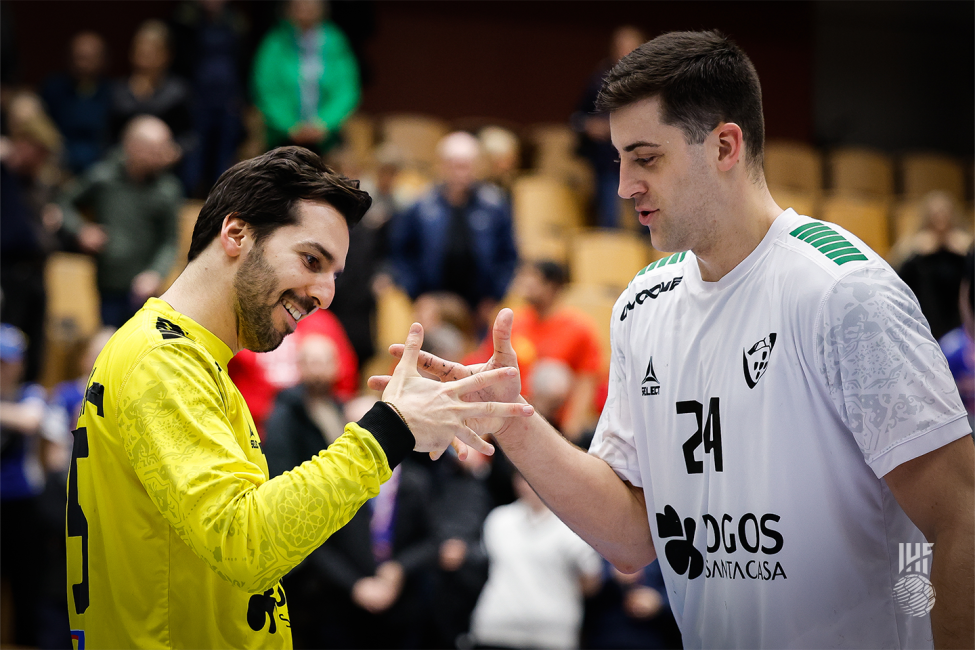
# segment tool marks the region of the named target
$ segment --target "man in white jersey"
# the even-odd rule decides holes
[[[912,293],[880,257],[847,231],[776,206],[766,186],[762,163],[764,133],[760,85],[753,65],[739,48],[716,32],[666,34],[645,44],[620,61],[606,77],[598,105],[610,115],[613,142],[621,157],[620,196],[631,198],[657,249],[679,252],[640,271],[616,304],[613,319],[610,393],[588,456],[564,440],[539,417],[484,423],[535,490],[570,527],[621,570],[631,572],[659,557],[675,616],[688,648],[878,648],[973,647],[973,556],[975,552],[975,451],[963,408],[944,360]],[[495,355],[485,368],[517,363],[509,341],[511,314],[503,311],[495,328]],[[476,370],[421,356],[422,365],[447,380]],[[481,399],[513,399],[513,388],[482,391]]]

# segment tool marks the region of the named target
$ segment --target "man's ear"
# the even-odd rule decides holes
[[[727,122],[719,125],[712,133],[717,142],[717,166],[719,170],[725,172],[731,170],[743,156],[744,150],[743,134],[740,127],[734,123]]]
[[[234,258],[239,257],[244,250],[252,243],[253,236],[249,225],[238,216],[238,213],[234,212],[229,214],[224,218],[219,235],[219,239],[221,247],[227,256]]]

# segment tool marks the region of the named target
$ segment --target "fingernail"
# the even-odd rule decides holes
[[[409,332],[412,334],[417,334],[420,332],[421,328],[419,323],[413,323],[410,328]]]
[[[513,376],[517,374],[518,374],[518,370],[515,368],[507,368],[505,372],[506,376]]]
[[[534,408],[530,405],[527,405],[523,407],[523,412],[527,415],[531,416],[534,412]]]

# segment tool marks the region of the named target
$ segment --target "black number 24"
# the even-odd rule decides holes
[[[713,459],[715,472],[723,472],[723,462],[719,405],[719,398],[715,397],[710,399],[706,420],[704,418],[702,402],[694,400],[677,402],[676,407],[677,414],[695,414],[697,426],[695,433],[682,444],[684,458],[688,474],[701,474],[704,470],[704,462],[696,459],[695,454],[696,449],[703,444],[705,454],[710,454]]]

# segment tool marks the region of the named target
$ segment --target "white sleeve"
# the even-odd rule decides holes
[[[890,269],[870,266],[856,271],[838,281],[823,301],[817,325],[817,355],[830,396],[842,420],[854,436],[866,462],[879,478],[901,464],[936,449],[970,432],[964,409],[943,353],[935,340],[912,292]]]
[[[605,461],[624,480],[639,488],[643,486],[635,444],[632,415],[626,380],[626,361],[623,353],[622,324],[614,317],[611,323],[611,353],[608,395],[589,449],[589,453]],[[619,307],[625,300],[625,293],[612,313],[619,313]]]

